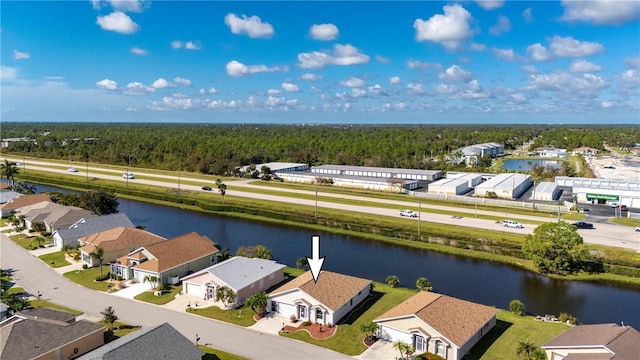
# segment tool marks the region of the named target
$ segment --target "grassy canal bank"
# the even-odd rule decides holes
[[[86,182],[78,182],[78,178],[73,176],[31,171],[29,174],[20,174],[19,179],[27,181],[81,191],[102,189],[116,192],[120,197],[192,210],[292,226],[302,227],[343,234],[415,248],[431,250],[449,254],[510,264],[530,271],[537,272],[532,263],[523,256],[521,249],[526,235],[432,223],[422,220],[420,230],[417,222],[404,221],[405,219],[373,215],[364,217],[347,211],[323,208],[318,210],[317,217],[313,206],[296,205],[290,204],[286,208],[281,205],[250,198],[226,196],[223,205],[220,194],[176,189],[130,182],[127,189],[122,182],[91,178]],[[561,279],[615,283],[636,288],[640,288],[640,253],[612,247],[589,245],[590,248],[603,254],[607,272],[597,274],[581,273],[563,277],[552,276]],[[331,201],[329,196],[322,201]]]

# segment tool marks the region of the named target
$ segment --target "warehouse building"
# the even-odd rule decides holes
[[[620,205],[624,205],[635,208],[640,208],[640,179],[604,179],[584,178],[562,177],[559,176],[555,178],[555,183],[559,186],[571,187],[574,197],[578,203],[605,204],[610,204],[614,202]]]
[[[555,182],[542,182],[536,186],[533,193],[533,199],[543,201],[554,201],[559,199],[561,194],[561,190]]]
[[[323,165],[311,167],[311,172],[318,174],[336,176],[338,175],[364,177],[383,178],[418,180],[434,181],[442,178],[442,171],[436,170],[405,169],[395,168],[369,167],[341,165]]]
[[[309,164],[297,163],[275,162],[268,162],[270,163],[258,164],[255,165],[256,170],[260,171],[264,165],[265,166],[268,167],[272,173],[279,172],[285,172],[304,171],[309,169]],[[241,167],[241,171],[245,172],[250,165]]]
[[[530,175],[515,173],[501,173],[483,183],[479,184],[475,189],[475,196],[483,197],[487,197],[493,192],[498,198],[515,199],[519,197],[530,188],[532,184]]]
[[[417,180],[403,179],[394,179],[358,176],[337,175],[321,174],[308,171],[301,171],[299,172],[279,173],[275,174],[284,181],[291,182],[295,182],[311,184],[315,183],[317,179],[324,181],[334,186],[358,189],[393,192],[399,192],[401,189],[412,190],[418,189],[419,185]]]
[[[478,165],[480,158],[485,156],[489,156],[493,158],[499,157],[504,155],[504,145],[499,144],[494,142],[486,143],[472,145],[461,148],[456,151],[461,156],[456,160],[460,163],[464,162],[469,166]]]
[[[451,177],[447,173],[447,178],[436,181],[428,185],[428,193],[454,195],[461,195],[466,193],[482,181],[482,175],[475,173],[459,173]]]

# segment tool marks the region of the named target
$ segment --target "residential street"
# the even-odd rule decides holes
[[[14,281],[28,292],[34,294],[40,291],[44,299],[84,312],[91,317],[101,318],[100,312],[108,306],[113,306],[117,315],[122,322],[132,325],[151,326],[167,322],[188,338],[194,341],[197,333],[200,338],[200,344],[207,344],[215,348],[252,359],[350,359],[350,357],[316,346],[266,333],[262,333],[235,325],[209,319],[184,312],[174,311],[158,306],[87,289],[68,280],[12,241],[4,234],[0,234],[0,266],[4,269],[13,270]]]

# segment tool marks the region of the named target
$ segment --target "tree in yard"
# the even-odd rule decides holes
[[[389,286],[394,287],[396,287],[400,282],[399,278],[395,275],[391,275],[386,278],[386,282]]]
[[[528,360],[546,360],[546,355],[544,351],[540,348],[536,346],[533,342],[527,339],[528,340],[520,340],[516,350],[516,354],[519,359]]]
[[[256,314],[262,314],[267,312],[268,299],[268,295],[264,291],[253,295],[245,300],[245,305],[252,309]]]
[[[434,289],[433,288],[430,282],[427,278],[423,277],[421,277],[416,280],[416,288],[422,291],[431,291]]]
[[[109,306],[101,313],[103,316],[103,320],[108,326],[109,324],[108,330],[112,328],[113,328],[113,324],[118,320],[117,314],[116,316],[115,311],[111,306]]]
[[[114,192],[101,190],[99,191],[87,191],[80,195],[80,207],[93,212],[98,215],[105,215],[118,213],[119,202]]]
[[[221,301],[225,306],[232,303],[235,299],[236,295],[234,291],[226,286],[219,286],[216,288],[215,295],[215,300],[217,301]]]
[[[271,180],[272,176],[272,172],[271,168],[265,165],[263,165],[260,170],[261,171],[262,179],[265,180]]]
[[[14,185],[12,186],[12,190],[19,193],[27,195],[34,194],[36,194],[36,189],[35,185],[26,184],[25,182],[18,180],[19,181],[15,181]]]
[[[368,322],[360,324],[360,331],[364,333],[366,337],[366,339],[371,339],[378,330],[379,329],[379,325],[377,323],[373,322]]]
[[[299,257],[296,262],[296,267],[300,269],[308,270],[309,269],[309,265],[308,260],[306,257]]]
[[[241,256],[249,258],[260,258],[269,260],[273,259],[273,254],[271,250],[262,245],[258,245],[254,246],[240,246],[236,252],[236,256]]]
[[[576,227],[566,222],[547,223],[540,225],[535,229],[533,235],[527,235],[522,251],[527,258],[532,260],[539,271],[543,273],[548,273],[564,275],[572,273],[579,269],[583,261],[589,258],[589,252],[583,245],[583,239],[576,231]]]
[[[90,253],[89,254],[90,257],[95,260],[98,261],[100,269],[100,275],[102,278],[102,264],[104,260],[104,250],[103,248],[98,246]]]
[[[401,353],[401,355],[400,359],[408,359],[410,355],[414,353],[415,351],[413,348],[413,346],[402,341],[399,340],[393,343],[393,348],[397,350]]]
[[[524,316],[525,314],[525,307],[523,303],[519,300],[515,299],[516,300],[512,300],[509,304],[509,310],[513,313],[520,316]]]
[[[216,185],[221,195],[223,205],[224,203],[224,197],[226,193],[227,189],[226,183],[225,185],[220,178],[216,180]]]
[[[143,280],[143,283],[149,283],[152,289],[158,288],[157,287],[159,282],[159,278],[157,276],[153,275],[146,275]]]
[[[5,159],[3,163],[0,163],[0,177],[6,178],[7,180],[10,184],[12,187],[14,184],[14,176],[18,174],[19,172],[19,168],[17,167],[15,162],[12,162],[7,159]]]

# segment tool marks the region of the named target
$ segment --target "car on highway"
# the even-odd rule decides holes
[[[78,172],[78,170],[74,167],[70,167],[72,168],[68,168],[68,172]]]
[[[415,218],[418,217],[418,214],[415,212],[411,210],[401,210],[399,213],[400,216],[407,217]]]
[[[579,229],[592,229],[594,228],[592,223],[582,222],[584,221],[579,221],[572,224],[575,226]]]
[[[609,206],[612,208],[617,208],[619,206],[618,202],[612,202],[608,204],[610,205]]]
[[[502,224],[503,224],[504,227],[517,228],[522,229],[520,228],[524,228],[524,226],[518,222],[511,220],[503,220]]]
[[[122,177],[125,179],[134,179],[134,174],[131,172],[125,172]]]
[[[635,227],[635,231],[638,232],[640,232],[640,227]]]
[[[627,205],[621,205],[620,208],[621,211],[628,211],[628,209]]]
[[[604,169],[616,169],[615,166],[610,165],[606,165],[605,167],[604,165]]]
[[[209,186],[202,186],[202,190],[207,191],[212,191],[212,188]]]

